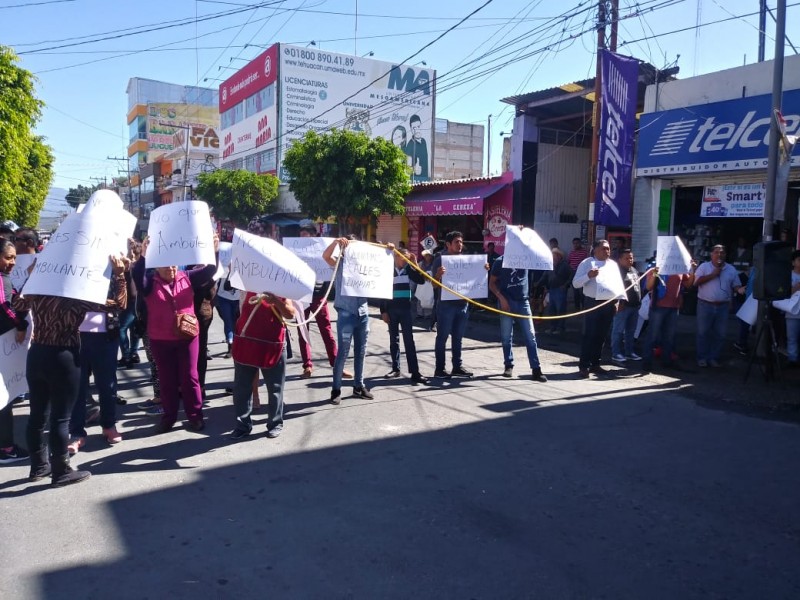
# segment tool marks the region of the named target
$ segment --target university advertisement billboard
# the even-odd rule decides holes
[[[274,44],[222,83],[219,88],[219,113],[223,113],[276,81],[277,75],[277,59],[278,45]]]
[[[372,138],[381,137],[390,140],[405,151],[414,181],[431,180],[433,170],[434,88],[435,71],[422,67],[404,65],[302,47],[281,44],[279,49],[280,71],[279,95],[280,159],[291,142],[302,137],[310,129],[327,130],[334,128],[364,132]],[[281,179],[287,179],[280,168]]]

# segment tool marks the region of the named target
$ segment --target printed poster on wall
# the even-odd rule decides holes
[[[0,336],[0,348],[2,352],[0,363],[0,410],[6,407],[11,400],[28,391],[26,375],[26,362],[32,329],[29,325],[24,341],[19,344],[16,340],[16,330],[11,330]]]
[[[346,246],[344,258],[339,267],[342,271],[342,294],[346,296],[391,299],[393,294],[394,261],[393,254],[390,250],[364,242],[351,242]]]
[[[755,184],[736,184],[705,187],[703,197],[700,216],[717,218],[722,217],[746,217],[763,218],[766,198],[766,184],[757,183]]]
[[[516,226],[510,226],[506,228],[505,249],[502,258],[503,268],[534,270],[553,270],[553,263],[552,250],[533,229]]]
[[[283,242],[284,246],[296,255],[311,268],[315,271],[317,282],[326,282],[331,280],[333,275],[333,268],[322,257],[323,252],[334,240],[334,238],[324,237],[284,237]]]
[[[445,269],[442,279],[442,284],[468,298],[479,299],[488,298],[488,273],[486,269],[487,255],[442,255],[442,265]],[[441,301],[462,300],[460,298],[442,287],[441,296]]]
[[[434,139],[434,117],[435,71],[423,65],[404,65],[324,51],[319,49],[280,44],[281,73],[280,106],[281,155],[293,140],[299,139],[309,130],[336,128],[364,133],[371,138],[381,137],[400,147],[406,155],[414,182],[427,181],[433,176],[432,154]],[[286,174],[279,168],[280,179],[286,181]]]
[[[151,213],[148,230],[149,243],[145,259],[147,268],[174,266],[203,265],[217,264],[213,238],[214,234],[208,205],[200,200],[167,204],[157,208]]]

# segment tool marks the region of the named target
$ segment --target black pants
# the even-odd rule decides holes
[[[615,311],[615,302],[610,303],[585,315],[584,320],[584,327],[579,364],[579,368],[584,369],[599,366],[603,346],[612,324]],[[584,300],[586,310],[603,303],[585,295]]]
[[[12,409],[13,401],[12,398],[7,406],[0,410],[0,448],[6,448],[14,446],[13,416]]]
[[[197,365],[198,379],[202,390],[205,388],[205,383],[207,368],[207,352],[209,335],[209,331],[212,319],[198,319],[199,331],[199,348]]]
[[[390,352],[392,364],[392,370],[400,370],[400,359],[399,330],[402,329],[403,343],[409,371],[412,375],[419,374],[418,360],[416,348],[413,336],[413,320],[410,305],[403,307],[389,307],[387,311],[389,318],[389,322]]]
[[[30,400],[30,416],[27,427],[27,442],[30,453],[41,452],[45,447],[43,434],[49,409],[49,456],[60,457],[67,455],[69,421],[78,392],[81,374],[78,347],[49,346],[33,343],[29,349],[26,366]]]

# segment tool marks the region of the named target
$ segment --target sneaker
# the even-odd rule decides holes
[[[306,367],[305,369],[304,367],[301,377],[303,379],[307,379],[311,377],[312,375],[312,368],[310,367]]]
[[[86,425],[91,425],[99,422],[101,410],[99,406],[92,406],[86,410],[85,421]]]
[[[446,371],[442,369],[435,371],[434,376],[436,378],[440,378],[449,379],[452,375]]]
[[[548,381],[547,377],[543,374],[541,368],[537,368],[532,370],[532,377],[533,381],[541,382],[543,383]]]
[[[132,363],[129,359],[125,358],[121,358],[123,359],[118,360],[117,367],[120,368],[125,369],[130,367]]]
[[[708,365],[713,368],[721,368],[722,364],[718,361],[714,359],[712,359],[708,361]]]
[[[503,372],[502,375],[503,377],[510,378],[513,376],[513,367],[506,367]]]
[[[425,385],[429,383],[429,381],[427,377],[423,376],[419,373],[414,373],[411,377],[411,381],[416,384],[420,384]]]
[[[86,437],[78,437],[71,439],[67,447],[68,452],[71,456],[77,454],[80,449],[85,446],[86,442]]]
[[[196,432],[202,432],[205,428],[205,422],[202,418],[197,420],[188,420],[186,427],[189,431]]]
[[[365,399],[370,399],[370,400],[374,399],[374,395],[365,387],[357,387],[353,389],[353,396]]]
[[[238,441],[248,436],[252,432],[249,430],[243,430],[237,428],[229,435],[229,439],[234,441]]]
[[[452,369],[450,376],[455,376],[464,377],[468,378],[473,376],[473,373],[467,370],[462,367],[456,367]]]
[[[610,372],[606,369],[598,365],[596,366],[590,367],[589,372],[601,376],[605,376],[610,374]]]
[[[29,458],[29,454],[26,450],[14,444],[11,448],[0,449],[0,464],[8,464],[25,460]]]
[[[279,424],[267,430],[267,437],[271,439],[277,438],[281,435],[283,428],[283,424]]]
[[[57,476],[53,473],[51,483],[51,487],[56,488],[74,484],[81,482],[87,479],[91,476],[91,473],[87,471],[83,471],[75,470],[71,467],[67,466],[65,471],[61,474]]]
[[[590,373],[589,369],[584,368],[580,368],[578,373],[579,377],[579,378],[586,379],[590,377]]]
[[[385,377],[388,378],[398,378],[401,376],[401,372],[396,369],[394,369],[387,373]]]
[[[112,445],[120,443],[123,439],[121,435],[118,431],[115,426],[110,428],[104,428],[102,432],[105,439],[108,444]]]
[[[38,466],[35,470],[32,466],[28,479],[29,482],[36,482],[50,476],[52,473],[51,465],[49,463]]]
[[[616,354],[612,356],[612,360],[613,362],[624,363],[626,362],[626,358],[624,355],[620,354]]]
[[[161,404],[159,403],[144,411],[149,416],[160,416],[164,414],[164,410]]]
[[[698,367],[705,368],[709,367],[708,366],[708,362],[706,360],[702,359],[701,359],[697,361],[697,363]]]
[[[157,402],[153,399],[149,399],[144,402],[139,404],[138,408],[143,410],[147,410],[154,407],[155,406],[160,406],[160,402]]]
[[[642,357],[636,353],[632,353],[626,356],[627,361],[628,360],[637,361],[641,361]]]
[[[747,355],[748,353],[748,349],[746,345],[743,345],[737,342],[738,343],[734,343],[733,347],[735,351],[742,355]]]
[[[339,389],[332,389],[330,399],[331,403],[335,405],[339,405],[341,402],[341,390]]]
[[[354,377],[354,375],[350,372],[346,370],[343,370],[342,374],[342,378],[345,379],[353,379]]]

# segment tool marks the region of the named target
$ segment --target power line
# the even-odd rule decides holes
[[[12,5],[0,6],[0,10],[6,9],[19,8],[25,8],[39,6],[44,5],[64,3],[70,2],[74,2],[77,0],[46,0],[46,1],[27,3]]]
[[[57,112],[86,126],[119,139],[121,135],[118,133],[113,133],[109,131],[102,129],[69,114],[46,102],[45,106],[46,108],[54,110]]]

